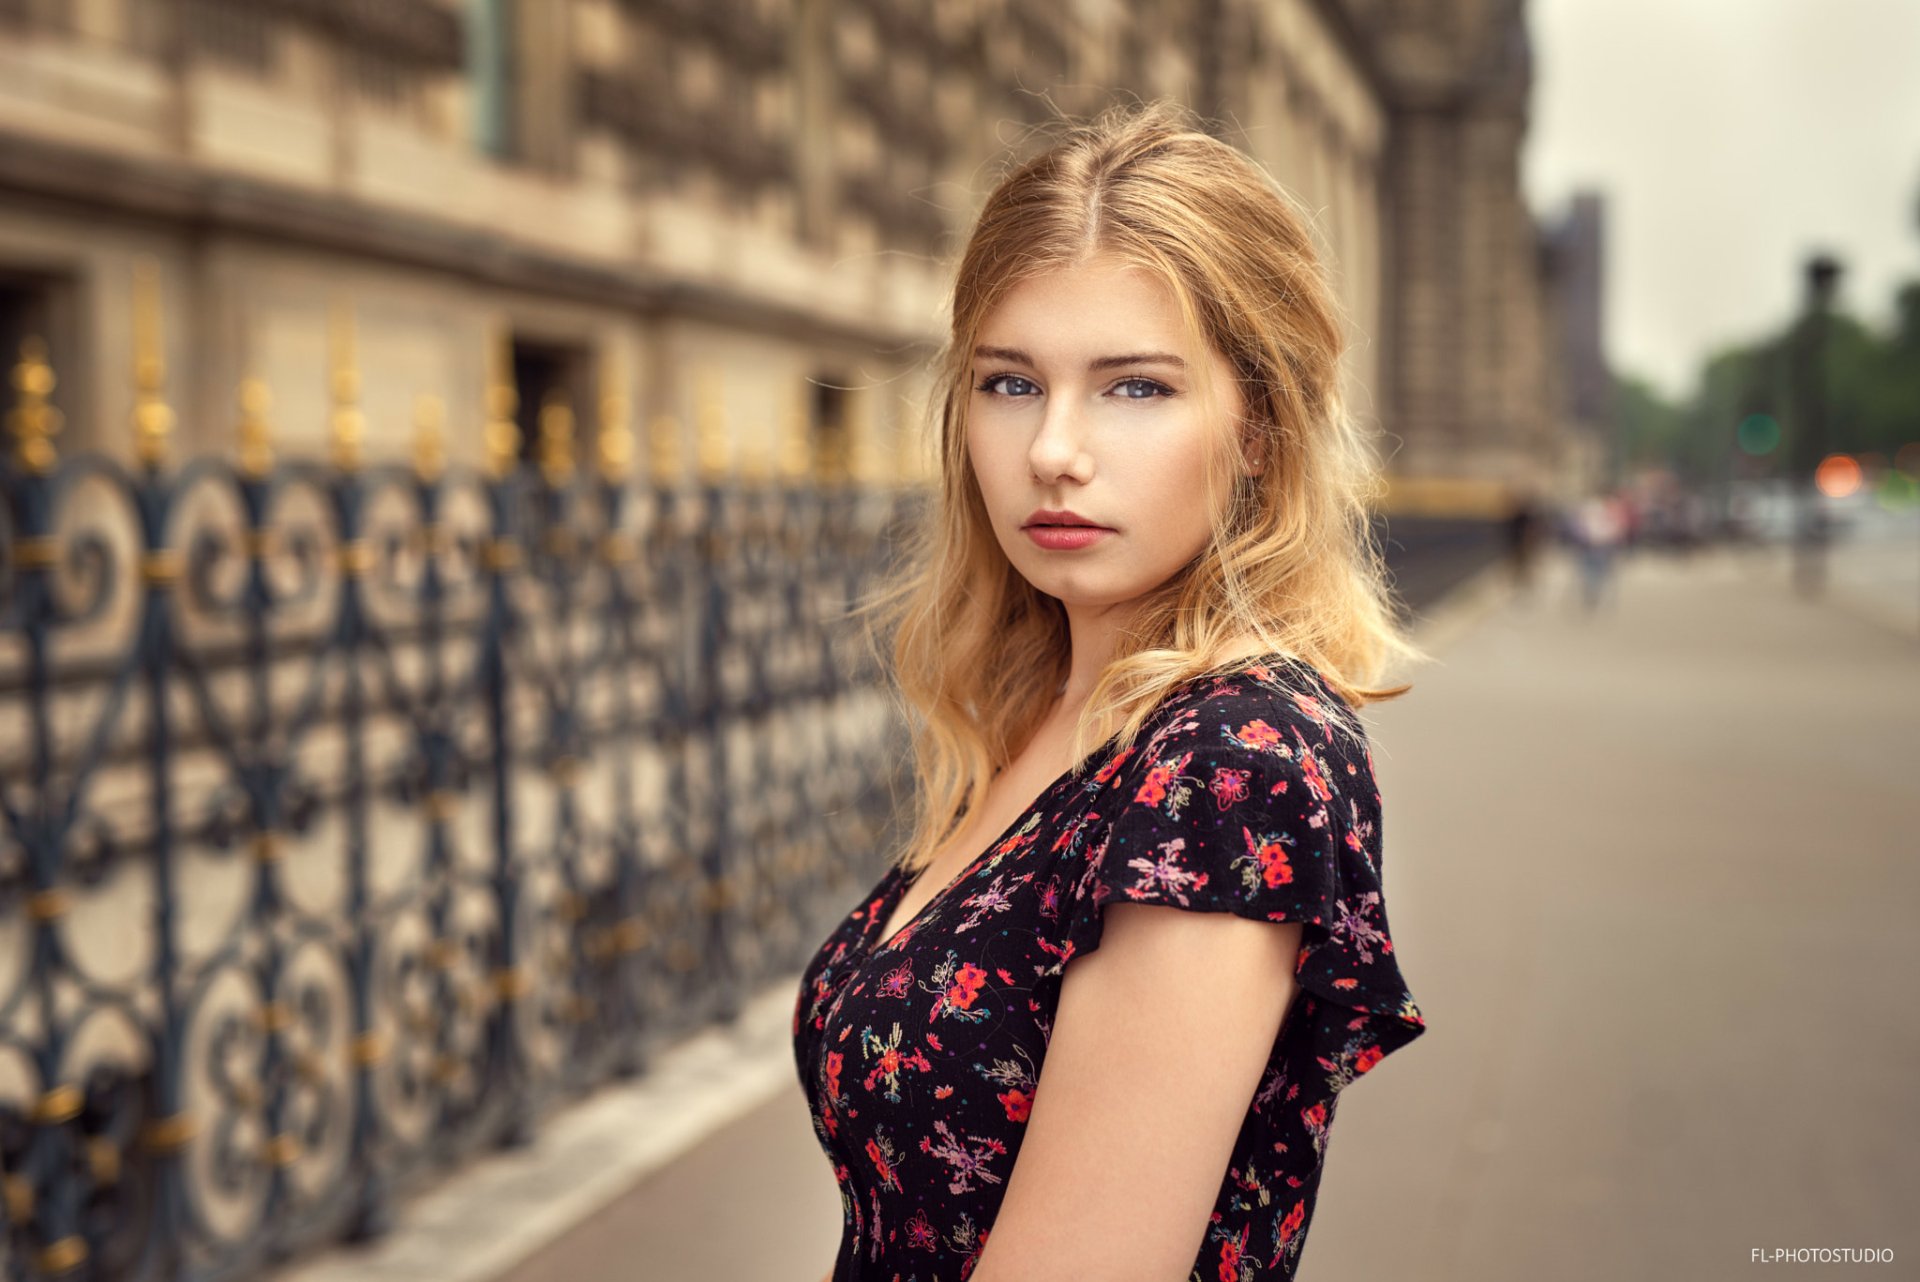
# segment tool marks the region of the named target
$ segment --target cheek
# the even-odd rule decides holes
[[[978,433],[969,432],[965,440],[965,457],[983,492],[991,492],[993,465],[990,450],[983,448]]]
[[[1214,519],[1205,506],[1206,482],[1204,455],[1190,439],[1162,448],[1141,448],[1125,453],[1108,466],[1122,521],[1136,535],[1135,549],[1143,568],[1157,575],[1187,562],[1205,546]]]
[[[1173,446],[1146,445],[1120,454],[1111,466],[1130,504],[1153,513],[1164,529],[1172,530],[1205,525],[1207,518],[1202,502],[1205,486],[1204,461],[1188,442]]]

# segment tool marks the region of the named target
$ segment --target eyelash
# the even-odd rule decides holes
[[[1115,388],[1129,384],[1143,384],[1156,390],[1150,396],[1126,396],[1119,399],[1146,401],[1162,397],[1170,397],[1179,394],[1163,384],[1143,376],[1134,376],[1117,381]],[[975,385],[975,390],[997,395],[1006,395],[994,391],[993,384],[1002,379],[1016,379],[1022,382],[1032,382],[1023,376],[1007,372],[987,376]]]

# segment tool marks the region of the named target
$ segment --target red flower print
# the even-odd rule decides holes
[[[1319,760],[1303,738],[1300,743],[1299,765],[1309,787],[1322,802],[1332,800],[1332,793]]]
[[[1284,847],[1276,840],[1256,841],[1250,830],[1243,828],[1243,833],[1249,852],[1258,860],[1265,886],[1270,887],[1293,883],[1293,870],[1287,858]]]
[[[1279,731],[1264,720],[1257,719],[1248,723],[1235,733],[1234,737],[1242,743],[1252,748],[1270,749],[1281,743],[1281,737]]]
[[[876,1173],[881,1183],[899,1190],[901,1186],[888,1155],[874,1137],[866,1140],[865,1149],[867,1155],[874,1165]]]
[[[1358,984],[1358,980],[1350,977],[1342,977],[1332,980],[1332,986],[1343,991],[1349,991],[1355,989]]]
[[[1324,1103],[1316,1103],[1302,1112],[1302,1119],[1311,1127],[1318,1128],[1324,1125],[1327,1117]]]
[[[990,1234],[990,1230],[982,1229],[979,1234],[975,1248],[962,1261],[960,1269],[960,1277],[963,1282],[970,1276],[978,1261]]]
[[[932,1033],[928,1033],[925,1040],[930,1047],[937,1051],[944,1051],[944,1047],[936,1035]]]
[[[1383,1056],[1378,1044],[1368,1047],[1357,1056],[1354,1062],[1354,1068],[1356,1075],[1365,1073],[1377,1064]]]
[[[1109,782],[1136,750],[1132,745],[1117,755],[1105,765],[1098,770],[1093,777],[1096,783],[1103,785]]]
[[[1014,981],[1012,975],[1005,968],[996,968],[995,973],[1003,984],[1011,985]]]
[[[1298,1231],[1305,1218],[1305,1202],[1298,1202],[1281,1223],[1279,1237],[1280,1244],[1284,1247]]]
[[[950,1097],[953,1093],[955,1088],[950,1085],[940,1085],[935,1088],[934,1092],[935,1098],[943,1100]]]
[[[1238,1234],[1222,1242],[1218,1274],[1220,1282],[1239,1282],[1241,1262],[1250,1226],[1243,1225]]]
[[[1321,727],[1324,741],[1332,742],[1331,716],[1324,702],[1315,696],[1293,692],[1291,696],[1296,707],[1310,719]],[[1348,766],[1349,772],[1353,772],[1353,766]]]
[[[1157,807],[1164,801],[1174,780],[1183,774],[1193,754],[1189,752],[1183,754],[1176,760],[1170,759],[1156,763],[1147,773],[1133,800],[1137,803],[1145,804]]]
[[[827,1072],[827,1093],[830,1098],[836,1098],[841,1094],[839,1080],[844,1059],[843,1052],[834,1051],[828,1053],[826,1058]]]
[[[1223,767],[1216,769],[1209,784],[1209,788],[1219,809],[1223,810],[1246,799],[1248,794],[1246,784],[1251,772],[1239,769]]]
[[[987,977],[987,972],[970,962],[961,967],[953,983],[946,992],[947,1004],[962,1009],[970,1009]]]
[[[1024,1122],[1029,1118],[1033,1096],[1016,1088],[995,1097],[1003,1104],[1009,1121]]]

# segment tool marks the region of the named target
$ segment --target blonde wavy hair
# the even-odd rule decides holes
[[[1372,685],[1392,660],[1428,660],[1399,627],[1368,511],[1380,477],[1367,437],[1342,404],[1338,374],[1345,341],[1340,308],[1314,248],[1308,218],[1270,175],[1244,153],[1198,129],[1184,109],[1164,100],[1109,108],[1091,120],[1062,119],[1063,137],[1007,172],[988,196],[960,256],[952,290],[950,332],[937,357],[927,420],[938,447],[938,486],[908,538],[902,569],[854,612],[872,617],[867,637],[878,654],[890,636],[895,696],[912,729],[915,805],[898,866],[909,874],[925,868],[985,801],[989,783],[1051,711],[1071,664],[1065,607],[1024,580],[997,543],[966,448],[972,354],[992,308],[1022,279],[1097,258],[1145,267],[1172,286],[1190,338],[1221,354],[1234,371],[1247,410],[1237,425],[1220,414],[1222,449],[1208,465],[1209,510],[1226,512],[1196,559],[1138,602],[1076,724],[1070,753],[1079,771],[1100,727],[1118,724],[1117,743],[1128,746],[1165,696],[1196,676],[1243,667],[1247,639],[1314,667],[1345,706],[1328,709],[1337,725],[1355,732],[1354,709],[1410,690]],[[1236,425],[1258,475],[1238,474],[1229,503],[1217,505]]]

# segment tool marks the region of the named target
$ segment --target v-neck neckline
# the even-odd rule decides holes
[[[914,929],[954,890],[977,871],[982,862],[996,851],[1070,780],[1080,778],[1073,766],[1069,767],[1046,785],[1024,809],[947,883],[942,887],[888,938],[867,950],[869,955],[887,952],[904,936]],[[885,897],[884,906],[874,914],[866,937],[871,941],[885,926],[895,909],[905,897],[905,892],[917,883],[924,870],[911,881],[905,879],[896,863],[890,871],[894,889]],[[1118,731],[1087,756],[1088,763],[1105,755],[1121,737]]]
[[[909,883],[896,863],[890,866],[888,875],[893,883],[880,908],[873,913],[862,935],[862,956],[871,956],[890,951],[896,942],[916,928],[953,891],[976,872],[982,863],[1051,799],[1064,783],[1080,777],[1071,765],[1045,787],[992,841],[883,942],[873,943],[910,887],[917,883],[924,869]],[[1180,686],[1176,694],[1162,702],[1149,722],[1199,688],[1205,680],[1223,675],[1218,668],[1194,676]],[[1118,731],[1085,757],[1088,762],[1105,756],[1122,735]],[[1273,660],[1294,662],[1278,651],[1248,657],[1257,664]]]

